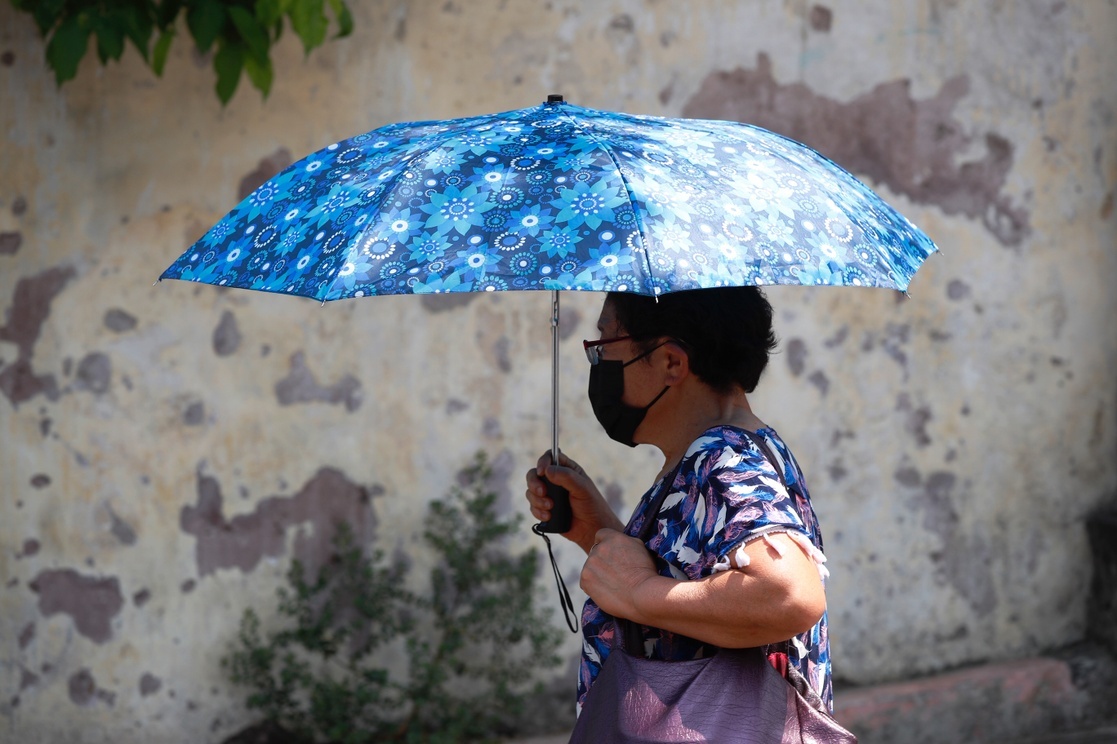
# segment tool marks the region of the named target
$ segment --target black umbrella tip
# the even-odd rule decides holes
[[[549,94],[546,103],[548,104],[552,104],[565,103],[563,95],[559,94]]]

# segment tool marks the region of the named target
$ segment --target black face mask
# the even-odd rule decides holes
[[[670,386],[666,386],[646,407],[633,407],[622,402],[624,391],[624,368],[650,354],[660,347],[658,346],[627,362],[616,360],[601,360],[590,368],[588,395],[595,416],[610,438],[631,447],[637,444],[632,440],[636,430],[645,417],[648,410],[666,393]]]

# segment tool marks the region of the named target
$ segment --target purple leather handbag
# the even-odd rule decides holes
[[[712,744],[856,744],[857,738],[830,716],[820,698],[793,666],[788,668],[786,679],[771,665],[763,648],[721,649],[711,657],[688,661],[661,661],[634,655],[627,649],[642,649],[642,636],[638,625],[617,617],[616,643],[589,691],[570,740],[571,744],[649,744],[673,742],[708,742]],[[638,538],[646,542],[655,523],[654,517],[674,480],[674,474],[666,480],[652,505]],[[773,464],[777,463],[763,440],[752,434],[753,439]]]

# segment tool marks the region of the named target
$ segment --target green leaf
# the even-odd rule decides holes
[[[163,73],[164,68],[171,44],[175,35],[175,30],[172,25],[161,33],[154,47],[151,65],[156,76],[161,77]]]
[[[261,25],[265,27],[272,27],[281,22],[286,9],[280,0],[256,0],[255,10],[255,14]]]
[[[353,19],[345,0],[329,0],[332,9],[339,25],[339,32],[335,38],[345,37],[351,34],[353,30]]]
[[[222,39],[218,44],[218,49],[214,59],[214,67],[217,74],[216,92],[223,105],[227,104],[236,90],[244,63],[244,56],[242,47],[238,44],[226,42]]]
[[[97,52],[102,65],[106,64],[110,59],[119,60],[124,51],[124,31],[117,17],[101,15],[93,21],[93,26],[97,42]]]
[[[187,24],[199,51],[205,54],[221,34],[225,24],[225,10],[221,3],[216,0],[200,0],[190,7],[187,13]]]
[[[84,15],[71,15],[64,19],[47,43],[46,52],[47,61],[55,73],[58,86],[75,77],[79,64],[87,49],[90,29]]]
[[[328,21],[324,12],[324,0],[292,0],[289,13],[293,29],[303,42],[305,52],[309,54],[312,49],[322,44],[325,39],[328,28]]]
[[[132,42],[134,46],[144,59],[149,62],[149,54],[148,50],[152,33],[154,29],[154,21],[152,17],[153,9],[150,5],[150,0],[139,4],[135,3],[122,8],[119,13],[123,23],[123,31]]]
[[[162,0],[155,3],[155,22],[158,28],[162,31],[173,25],[177,18],[183,6],[183,0]]]
[[[262,62],[268,60],[268,50],[270,43],[267,32],[252,13],[240,6],[229,6],[228,13],[241,38],[245,43],[251,56]]]

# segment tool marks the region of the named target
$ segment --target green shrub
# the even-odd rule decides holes
[[[237,639],[222,664],[233,682],[250,688],[247,707],[260,712],[268,723],[309,741],[354,744],[377,741],[428,743],[482,741],[512,734],[530,696],[542,690],[535,673],[556,665],[560,633],[550,623],[550,611],[535,607],[536,551],[511,556],[503,544],[518,528],[520,516],[502,520],[495,512],[496,495],[486,485],[491,473],[481,453],[446,500],[431,503],[423,538],[435,556],[428,597],[405,588],[406,566],[387,562],[381,550],[364,555],[347,525],[340,524],[333,541],[333,555],[311,583],[297,559],[286,575],[290,586],[279,590],[280,629],[265,633],[255,611],[246,610]],[[384,659],[393,652],[407,656],[406,671],[397,679]]]

